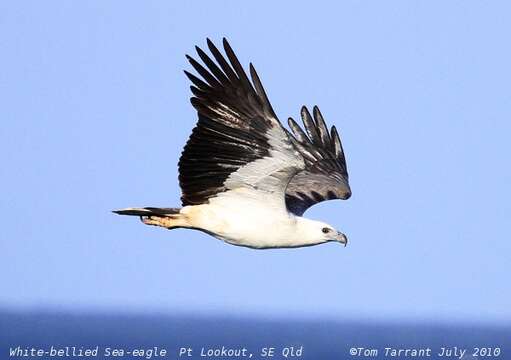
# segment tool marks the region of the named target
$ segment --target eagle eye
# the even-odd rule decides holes
[[[326,234],[330,232],[330,229],[326,227],[324,227],[323,229],[322,227],[322,231],[325,235]]]

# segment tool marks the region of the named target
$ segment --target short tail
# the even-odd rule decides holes
[[[142,222],[147,225],[152,225],[171,229],[183,227],[190,227],[186,217],[180,213],[181,208],[164,208],[147,207],[143,208],[129,208],[112,211],[115,213],[121,215],[139,216]]]
[[[167,208],[147,207],[142,208],[128,208],[117,210],[111,212],[121,215],[142,216],[166,216],[179,214],[181,208]]]

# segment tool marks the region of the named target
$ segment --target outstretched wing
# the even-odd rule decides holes
[[[318,107],[313,108],[313,119],[306,107],[302,107],[301,116],[307,135],[293,119],[289,118],[288,123],[293,134],[289,133],[290,139],[305,159],[306,168],[295,175],[291,180],[286,190],[286,204],[289,211],[300,216],[310,207],[322,201],[332,199],[348,199],[351,195],[345,158],[341,142],[336,127],[332,126],[330,134]]]
[[[197,53],[205,67],[189,56],[186,57],[202,79],[184,71],[192,83],[191,90],[194,96],[190,101],[198,112],[199,119],[184,149],[179,162],[179,179],[182,192],[182,205],[196,205],[208,202],[213,197],[223,192],[240,188],[246,188],[273,194],[285,210],[285,188],[292,176],[305,167],[304,159],[294,147],[272,108],[254,67],[250,63],[250,81],[226,39],[222,40],[228,61],[208,38],[207,43],[216,63],[202,50],[196,46]]]

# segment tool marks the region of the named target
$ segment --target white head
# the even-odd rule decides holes
[[[297,217],[297,241],[303,242],[303,244],[297,246],[304,246],[318,244],[333,241],[338,242],[346,246],[348,241],[346,235],[336,230],[330,225],[323,222],[308,219],[300,217]]]

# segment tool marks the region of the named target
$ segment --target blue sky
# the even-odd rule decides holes
[[[469,1],[311,2],[102,2],[3,2],[0,6],[0,110],[2,115],[0,149],[3,153],[0,250],[1,307],[27,309],[45,307],[78,310],[191,312],[368,318],[418,319],[452,321],[507,321],[511,319],[509,274],[511,247],[509,232],[511,170],[509,164],[511,124],[509,20],[510,3]],[[201,233],[182,230],[168,231],[143,226],[135,219],[116,217],[109,210],[130,206],[179,206],[176,163],[196,119],[183,69],[190,69],[184,56],[209,37],[217,43],[226,35],[243,64],[254,63],[280,120],[298,116],[301,105],[319,105],[327,122],[340,130],[347,157],[353,196],[349,201],[324,202],[305,213],[309,217],[323,220],[346,232],[351,240],[347,249],[335,244],[292,250],[257,251],[226,245]]]

